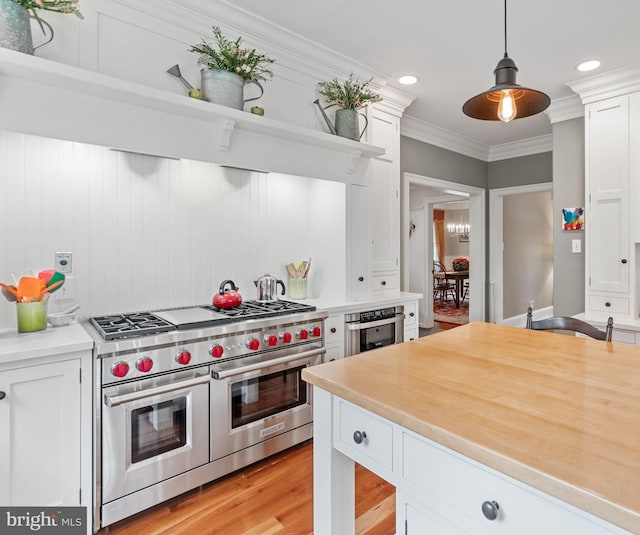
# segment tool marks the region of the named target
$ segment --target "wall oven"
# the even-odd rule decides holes
[[[345,333],[346,337],[345,356],[350,356],[380,347],[403,342],[404,320],[404,306],[396,306],[387,308],[347,314],[345,318]]]

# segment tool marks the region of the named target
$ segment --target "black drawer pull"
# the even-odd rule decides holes
[[[361,282],[365,281],[364,280],[364,277],[360,276],[359,278],[358,276],[358,281]]]
[[[4,391],[0,391],[0,400],[4,399],[6,397],[6,393]]]
[[[622,264],[626,264],[627,263],[627,259],[622,259],[621,262]]]
[[[336,328],[334,327],[333,326],[330,330],[331,333],[336,333]]]
[[[365,431],[361,431],[357,430],[353,433],[353,437],[355,444],[360,444],[366,439],[366,435],[367,436]]]
[[[609,302],[605,302],[605,306],[608,307],[612,306],[611,305],[611,303]]]

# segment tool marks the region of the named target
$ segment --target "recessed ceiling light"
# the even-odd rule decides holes
[[[600,66],[600,61],[596,60],[591,60],[580,63],[576,68],[578,71],[585,72],[590,71],[596,69]]]
[[[407,85],[412,85],[416,83],[417,83],[418,79],[416,76],[412,75],[404,75],[400,77],[399,77],[398,81],[400,84]]]

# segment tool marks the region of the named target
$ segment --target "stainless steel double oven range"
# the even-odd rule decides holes
[[[179,494],[310,438],[312,434],[312,388],[301,379],[301,369],[321,363],[325,354],[323,330],[326,313],[318,312],[312,307],[288,301],[276,301],[271,303],[246,302],[234,309],[223,310],[205,306],[91,318],[86,327],[96,341],[96,422],[96,494],[95,529],[106,526]]]

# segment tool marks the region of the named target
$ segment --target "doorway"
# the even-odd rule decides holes
[[[525,325],[526,320],[526,308],[531,305],[536,318],[553,316],[553,228],[552,183],[541,183],[531,185],[502,188],[490,190],[490,282],[489,287],[490,321],[517,326]],[[517,254],[517,249],[520,245],[517,226],[522,223],[525,216],[534,223],[529,227],[532,231],[521,230],[520,235],[526,235],[527,245],[522,257],[528,257],[528,272],[508,270],[508,254]],[[517,196],[529,200],[524,203],[531,207],[538,206],[532,210],[522,211],[517,215],[505,213],[505,202],[515,200]],[[508,291],[510,300],[519,301],[515,312],[510,304],[505,302],[505,285],[522,291],[526,297],[519,296],[517,291]],[[516,233],[516,237],[506,238],[505,228]],[[517,280],[512,280],[513,275],[517,275]],[[511,245],[506,243],[511,238]],[[536,261],[539,265],[533,266]]]
[[[434,205],[438,203],[467,200],[469,204],[469,260],[470,266],[469,283],[473,290],[473,298],[470,302],[469,311],[469,321],[484,321],[485,315],[485,189],[404,172],[402,179],[403,204],[402,215],[401,252],[403,260],[402,279],[402,287],[408,291],[416,291],[424,296],[419,302],[419,323],[421,328],[434,328],[433,303],[433,283],[432,266],[434,239],[432,222]],[[411,189],[421,188],[424,195],[422,205],[414,199],[413,206],[411,200]],[[418,231],[416,222],[420,222],[422,229]],[[412,230],[412,218],[416,227]],[[418,234],[423,236],[418,242]]]

